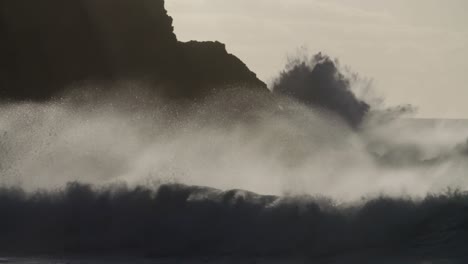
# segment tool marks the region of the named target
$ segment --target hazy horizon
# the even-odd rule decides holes
[[[0,263],[296,263],[467,263],[468,231],[468,109],[466,102],[468,39],[466,9],[468,2],[453,1],[313,0],[167,0],[23,0],[0,1],[0,54],[0,175]]]
[[[468,7],[468,2],[459,0],[439,1],[372,1],[368,0],[352,1],[341,0],[325,1],[318,0],[266,1],[170,0],[166,6],[174,21],[175,32],[180,40],[219,40],[227,45],[228,51],[240,57],[263,81],[270,83],[285,64],[288,54],[294,54],[298,48],[305,47],[312,53],[321,51],[339,60],[343,65],[348,66],[362,77],[372,79],[374,91],[390,104],[396,105],[408,103],[419,108],[416,117],[460,119],[468,118],[468,106],[464,99],[468,94],[468,76],[466,72],[468,68],[468,19],[465,14]]]

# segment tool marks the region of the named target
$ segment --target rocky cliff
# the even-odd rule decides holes
[[[110,82],[122,80],[134,80],[147,82],[165,96],[190,98],[201,96],[213,90],[228,86],[238,85],[266,91],[266,85],[237,58],[227,52],[225,46],[218,42],[179,42],[174,34],[171,17],[166,12],[163,0],[40,0],[6,0],[0,2],[0,96],[1,100],[47,100],[65,91],[68,87],[85,82]]]

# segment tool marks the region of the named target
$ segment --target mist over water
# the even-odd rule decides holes
[[[318,62],[302,65],[291,94],[286,85],[281,92],[266,93],[234,87],[221,91],[201,100],[173,100],[160,96],[149,86],[140,82],[119,82],[104,84],[114,89],[106,93],[107,88],[80,84],[56,99],[40,103],[23,102],[3,103],[0,107],[0,208],[5,217],[0,218],[0,254],[22,256],[48,254],[53,255],[151,257],[186,257],[194,261],[199,257],[227,258],[238,257],[250,259],[259,256],[276,260],[306,257],[326,263],[372,263],[383,260],[433,260],[447,258],[462,259],[466,246],[468,207],[466,170],[468,123],[462,120],[432,120],[411,118],[412,106],[387,107],[382,101],[368,98],[359,79],[340,74],[336,62],[325,59]],[[285,76],[291,81],[292,75],[285,72],[278,79],[279,84]],[[334,100],[322,100],[316,94],[325,94]],[[295,91],[307,92],[301,101]],[[326,72],[317,75],[315,66]],[[348,108],[355,112],[346,115]]]
[[[338,115],[324,108],[305,105],[287,97],[265,98],[256,95],[234,96],[235,90],[217,94],[203,101],[182,105],[171,104],[155,96],[149,97],[140,89],[122,93],[81,104],[77,93],[49,103],[25,103],[3,104],[0,108],[1,151],[0,166],[1,184],[20,186],[28,190],[59,188],[72,181],[76,181],[100,185],[121,182],[133,185],[176,182],[225,189],[243,189],[263,194],[320,194],[344,201],[355,200],[364,196],[390,195],[423,196],[428,193],[444,191],[448,187],[466,189],[468,183],[464,176],[466,168],[466,136],[468,132],[468,123],[462,121],[442,120],[424,120],[398,117],[398,110],[373,108],[358,127],[354,128]],[[139,86],[126,83],[121,91],[130,90],[127,86]]]
[[[130,259],[131,263],[143,257],[178,263],[184,258],[205,263],[207,258],[213,258],[216,263],[239,259],[256,262],[256,257],[269,259],[264,263],[281,263],[304,258],[319,263],[380,263],[384,260],[417,260],[419,264],[427,261],[466,258],[468,230],[468,182],[466,178],[468,151],[468,122],[461,120],[433,120],[411,118],[416,107],[409,105],[387,106],[384,100],[373,94],[372,83],[323,53],[311,56],[301,54],[291,59],[269,88],[220,42],[179,42],[162,0],[131,1],[127,0],[78,0],[68,3],[59,0],[25,1],[1,1],[0,8],[0,52],[4,58],[0,63],[0,262],[17,262],[1,256],[63,256],[69,260],[98,256]]]

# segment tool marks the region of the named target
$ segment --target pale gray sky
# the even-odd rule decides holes
[[[388,104],[410,103],[419,107],[419,116],[424,117],[451,118],[468,118],[468,22],[468,1],[463,0],[206,0],[166,0],[166,6],[174,21],[175,30],[179,40],[218,40],[227,44],[228,51],[238,56],[265,81],[269,82],[283,67],[289,54],[293,54],[300,47],[306,47],[312,54],[321,51],[339,60],[361,75],[373,79],[377,93],[385,97]]]

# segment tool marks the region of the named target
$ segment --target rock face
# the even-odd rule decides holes
[[[266,85],[235,56],[228,54],[223,44],[216,42],[178,42],[172,28],[172,19],[165,10],[163,0],[33,0],[6,0],[0,2],[0,91],[0,99],[5,100],[47,100],[64,91],[67,87],[83,82],[102,82],[124,80],[136,80],[149,82],[164,95],[171,97],[187,97],[202,96],[213,89],[231,85],[241,85],[266,90]]]

